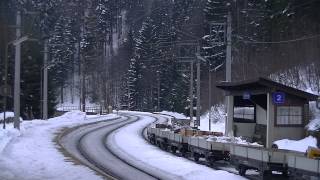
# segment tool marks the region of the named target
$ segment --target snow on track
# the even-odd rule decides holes
[[[59,117],[50,119],[47,121],[42,120],[24,121],[21,125],[21,131],[19,136],[13,138],[0,154],[0,180],[62,180],[66,179],[71,180],[101,180],[102,178],[96,175],[93,171],[86,167],[82,166],[77,166],[71,162],[67,162],[62,153],[57,150],[57,146],[53,140],[61,128],[66,127],[70,127],[93,122],[115,118],[118,117],[114,115],[102,116],[88,116],[86,119],[84,114],[80,112],[70,112]]]
[[[155,174],[155,175],[164,179],[182,179],[191,180],[195,179],[199,180],[211,178],[218,178],[221,180],[240,180],[245,178],[225,171],[219,170],[214,170],[206,166],[197,164],[191,161],[181,157],[177,157],[169,153],[165,152],[154,146],[149,144],[141,136],[143,129],[149,124],[156,120],[152,117],[144,115],[138,115],[143,119],[118,130],[113,133],[107,138],[106,143],[113,144],[113,148],[119,156],[121,156],[133,164],[138,167],[145,167],[148,172]]]
[[[70,153],[75,156],[87,165],[93,168],[97,171],[105,175],[111,179],[134,179],[132,180],[141,179],[145,180],[150,179],[157,179],[129,165],[110,152],[108,147],[106,147],[104,141],[107,135],[111,132],[129,123],[136,121],[136,117],[130,117],[128,118],[124,117],[113,121],[107,121],[102,123],[96,124],[92,124],[78,128],[70,132],[66,135],[62,137],[60,142],[66,150]]]

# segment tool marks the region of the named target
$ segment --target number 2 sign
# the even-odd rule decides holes
[[[283,92],[274,92],[272,96],[273,96],[273,103],[276,104],[281,104],[285,103],[285,93]]]

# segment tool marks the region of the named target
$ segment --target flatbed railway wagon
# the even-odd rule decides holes
[[[224,142],[220,142],[214,141],[209,138],[209,139],[204,137],[198,136],[199,137],[195,136],[189,138],[188,143],[189,150],[195,160],[195,161],[199,161],[199,158],[204,158],[206,159],[208,163],[212,165],[215,161],[222,160],[229,160],[230,154],[229,156],[230,143]]]
[[[170,131],[163,128],[148,127],[147,130],[147,134],[148,138],[151,143],[156,145],[160,147],[162,149],[167,150],[168,146],[168,141],[169,133]]]
[[[304,180],[320,180],[320,159],[315,159],[309,158],[304,155],[292,154],[293,155],[288,155],[288,170],[291,177],[292,175],[293,179],[299,180],[303,179]]]
[[[248,169],[253,169],[257,170],[261,173],[262,177],[268,179],[273,171],[281,172],[286,177],[288,173],[288,165],[287,160],[289,156],[300,156],[304,153],[292,151],[277,149],[272,149],[274,148],[269,149],[257,146],[250,145],[232,144],[230,148],[231,163],[235,165],[237,170],[238,170],[240,175],[244,176]]]
[[[147,130],[147,137],[151,144],[156,144],[156,138],[155,135],[157,130],[158,132],[158,129],[153,127],[148,127]]]
[[[176,153],[178,149],[182,155],[185,156],[187,155],[188,147],[188,142],[189,136],[184,136],[178,133],[174,133],[174,132],[164,128],[162,128],[148,127],[147,132],[149,141],[153,144],[157,145],[158,146],[162,149],[166,150],[166,151],[170,149],[173,153]]]
[[[218,142],[206,137],[208,137],[205,131],[189,130],[183,130],[179,133],[175,133],[167,129],[163,129],[159,128],[150,127],[147,129],[149,141],[153,144],[158,145],[162,149],[166,150],[170,150],[174,153],[176,153],[178,149],[180,153],[185,157],[189,154],[197,161],[202,157],[206,159],[208,163],[212,164],[218,160],[229,160],[230,157],[229,152],[229,143],[225,142]],[[220,136],[220,133],[214,133]]]
[[[170,133],[169,131],[168,141],[168,145],[173,153],[176,153],[178,149],[179,151],[182,155],[182,156],[186,157],[187,156],[188,148],[188,141],[190,137],[188,136],[184,136],[178,133],[174,133],[172,130]]]

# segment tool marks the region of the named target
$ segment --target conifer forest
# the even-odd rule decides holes
[[[218,82],[226,80],[227,25],[231,26],[230,41],[232,66],[231,77],[232,81],[243,80],[256,77],[267,77],[294,87],[303,88],[309,87],[320,95],[320,0],[167,0],[0,0],[0,90],[7,75],[8,92],[6,110],[13,111],[13,97],[15,54],[15,46],[12,42],[17,39],[16,34],[17,29],[21,29],[21,36],[28,36],[29,40],[21,43],[21,116],[25,119],[41,118],[44,91],[43,86],[44,70],[48,70],[48,116],[53,116],[58,105],[67,104],[72,105],[84,111],[91,105],[97,105],[103,108],[110,106],[119,109],[153,112],[165,110],[189,114],[191,100],[196,107],[197,91],[197,71],[195,54],[202,57],[200,65],[200,84],[201,112],[207,111],[212,104],[224,103],[223,92],[213,86]],[[21,17],[21,26],[16,26],[18,13]],[[0,100],[0,111],[4,110],[3,101]],[[0,91],[0,99],[5,95]],[[43,60],[47,55],[47,62]]]

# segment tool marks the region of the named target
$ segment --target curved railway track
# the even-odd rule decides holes
[[[72,130],[66,133],[58,140],[63,149],[66,150],[71,157],[81,163],[89,167],[107,179],[159,179],[159,178],[141,168],[135,166],[121,157],[111,150],[105,141],[110,134],[120,128],[137,121],[141,118],[140,117],[131,115],[126,115],[121,118],[116,120],[111,120],[103,122],[91,124],[72,129]]]

